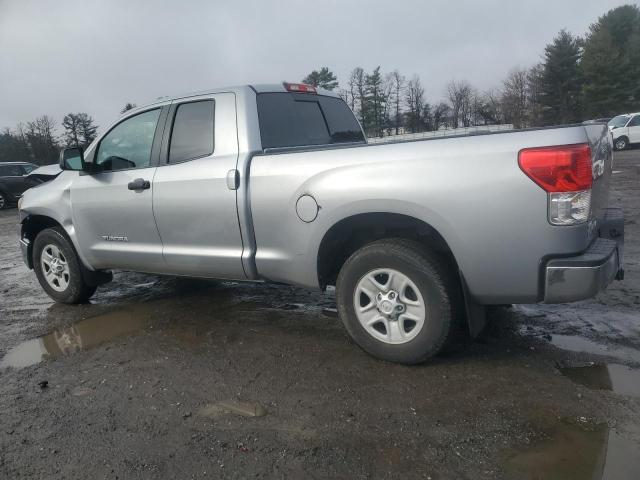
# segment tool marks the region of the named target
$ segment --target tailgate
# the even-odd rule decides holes
[[[595,234],[603,222],[607,213],[609,198],[609,185],[612,172],[612,163],[613,147],[611,135],[606,125],[602,124],[584,125],[591,149],[592,158],[593,183],[591,200],[592,218],[596,221],[590,230],[590,236]]]

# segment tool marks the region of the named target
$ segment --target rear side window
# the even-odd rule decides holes
[[[0,176],[11,176],[15,177],[22,176],[24,173],[22,166],[18,165],[2,165],[4,166],[0,166]]]
[[[178,106],[175,114],[169,149],[169,163],[177,163],[211,155],[214,150],[214,100],[209,100],[185,103]]]
[[[640,115],[636,115],[629,123],[628,126],[631,127],[640,126]]]
[[[262,93],[257,96],[258,111],[262,144],[263,148],[277,148],[301,146],[322,145],[347,142],[364,142],[364,137],[358,123],[349,108],[341,99],[311,94],[271,93]]]

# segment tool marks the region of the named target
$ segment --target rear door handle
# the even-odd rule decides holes
[[[150,187],[150,182],[141,178],[138,178],[128,183],[128,189],[131,190],[142,190],[149,189]]]
[[[226,180],[227,186],[230,190],[237,190],[239,187],[240,182],[240,178],[239,171],[236,169],[232,169],[227,172]]]

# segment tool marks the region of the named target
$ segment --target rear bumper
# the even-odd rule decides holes
[[[624,222],[621,209],[608,209],[607,214],[600,226],[599,231],[600,236],[595,240],[585,252],[577,256],[552,259],[545,266],[545,280],[544,303],[562,303],[576,301],[591,298],[604,289],[615,279],[622,279],[623,275],[622,264],[622,256],[624,241]]]

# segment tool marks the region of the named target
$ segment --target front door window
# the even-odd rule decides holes
[[[101,140],[97,151],[95,163],[99,171],[109,171],[150,167],[151,153],[155,131],[161,109],[154,109],[131,117],[117,125]]]

